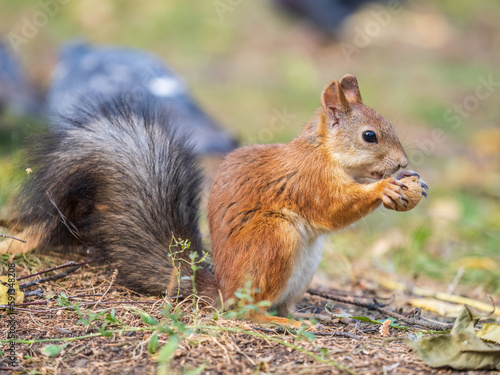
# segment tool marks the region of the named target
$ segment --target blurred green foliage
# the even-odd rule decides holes
[[[42,91],[47,88],[59,45],[70,38],[83,37],[97,43],[123,45],[152,51],[163,57],[188,83],[195,97],[214,117],[246,142],[256,143],[283,142],[292,139],[319,106],[319,94],[329,81],[350,72],[357,76],[365,103],[376,109],[393,123],[412,161],[410,167],[418,171],[431,187],[429,198],[409,213],[397,213],[381,209],[351,228],[332,236],[325,252],[322,271],[343,279],[375,269],[399,275],[437,279],[443,285],[450,284],[458,271],[461,258],[483,257],[490,266],[471,266],[466,260],[461,285],[496,293],[500,292],[500,169],[499,94],[497,86],[488,98],[479,101],[478,108],[461,117],[457,127],[444,114],[474,94],[481,79],[492,75],[495,82],[500,82],[500,1],[430,1],[408,2],[404,10],[391,16],[390,22],[353,56],[346,58],[341,43],[355,44],[355,25],[362,29],[373,17],[372,8],[365,9],[345,25],[341,40],[327,40],[309,27],[281,13],[267,1],[225,2],[233,9],[220,15],[213,1],[154,0],[140,3],[128,0],[72,0],[61,6],[36,35],[20,46],[18,56],[31,79]],[[12,195],[20,178],[11,177],[13,159],[26,132],[23,119],[16,125],[11,118],[0,123],[0,213],[7,215],[6,202]],[[22,32],[23,23],[42,9],[39,1],[1,0],[0,31],[4,36]],[[269,130],[277,111],[289,113],[294,117],[269,136]],[[438,142],[433,139],[433,129],[442,129],[447,139]]]

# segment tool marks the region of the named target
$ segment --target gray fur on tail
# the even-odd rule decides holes
[[[53,119],[59,123],[47,134],[37,137],[27,149],[27,164],[33,171],[27,178],[17,199],[18,213],[15,220],[21,227],[29,227],[42,237],[41,247],[47,251],[57,248],[68,249],[82,246],[97,255],[106,255],[118,270],[118,281],[139,292],[163,293],[172,279],[172,265],[168,250],[173,237],[191,240],[191,250],[201,251],[201,240],[198,228],[198,213],[200,189],[202,177],[194,153],[184,137],[178,137],[170,131],[168,114],[145,105],[141,116],[122,99],[109,100],[98,100],[92,103],[82,103],[70,118],[60,117]],[[181,288],[181,293],[190,295],[190,282]],[[180,262],[183,275],[191,271],[185,262]],[[210,279],[204,284],[212,284],[212,276],[203,271],[199,276]],[[188,254],[179,254],[184,259],[188,259]]]

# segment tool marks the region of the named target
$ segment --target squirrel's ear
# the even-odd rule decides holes
[[[323,109],[328,115],[331,118],[338,121],[338,113],[346,113],[350,111],[350,106],[344,94],[339,82],[334,80],[326,87],[322,93],[321,98],[321,104]]]
[[[362,103],[362,99],[359,88],[357,80],[355,76],[348,74],[341,79],[340,84],[346,98],[349,103],[355,103],[360,104]]]

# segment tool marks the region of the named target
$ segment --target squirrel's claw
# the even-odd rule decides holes
[[[420,181],[420,176],[417,172],[410,170],[404,170],[400,172],[396,178],[398,180],[402,179],[406,177],[416,176]]]
[[[400,180],[406,177],[409,177],[414,176],[418,178],[420,183],[422,187],[425,191],[422,192],[422,195],[427,199],[428,196],[426,192],[428,192],[429,188],[427,184],[424,180],[422,180],[420,176],[417,172],[410,170],[404,170],[400,172],[396,178],[396,181]],[[403,185],[397,184],[401,187]]]
[[[406,185],[402,182],[399,180],[397,179],[393,181],[394,184],[400,186],[400,187],[405,189],[407,190],[409,189],[407,185]]]
[[[426,181],[420,180],[420,183],[423,188],[428,192],[429,191],[429,187],[428,186],[425,182]]]

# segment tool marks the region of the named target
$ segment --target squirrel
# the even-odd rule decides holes
[[[286,318],[306,289],[321,260],[323,236],[351,224],[373,211],[383,203],[386,208],[397,210],[406,206],[405,185],[400,178],[417,173],[405,170],[396,178],[391,176],[408,165],[408,158],[391,124],[363,103],[356,78],[346,74],[340,81],[333,80],[321,93],[321,107],[299,136],[286,144],[255,145],[240,148],[227,155],[214,176],[208,199],[208,216],[214,273],[205,262],[195,274],[196,292],[202,297],[223,303],[231,299],[249,280],[255,302],[268,301],[279,316],[268,316],[265,306],[251,316],[252,320],[298,326],[299,322]],[[176,274],[192,276],[189,251],[201,253],[202,247],[198,223],[201,173],[188,139],[175,133],[168,124],[173,119],[145,105],[141,116],[123,101],[114,99],[81,104],[82,108],[70,117],[64,117],[28,151],[28,166],[34,170],[26,179],[17,198],[17,212],[12,220],[14,226],[21,229],[42,249],[83,247],[93,254],[104,254],[118,271],[118,282],[141,293],[160,294],[175,285]],[[180,278],[180,295],[187,296],[192,293],[191,280]],[[191,241],[190,251],[172,245],[172,237]]]

